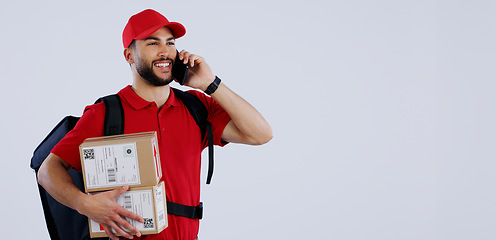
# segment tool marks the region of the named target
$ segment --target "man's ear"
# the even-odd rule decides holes
[[[124,51],[124,56],[126,60],[129,64],[133,64],[134,62],[134,53],[132,48],[125,48]]]

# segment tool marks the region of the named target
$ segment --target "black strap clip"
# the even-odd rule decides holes
[[[178,216],[180,216],[192,219],[202,219],[203,215],[203,205],[202,201],[198,206],[191,206],[175,203],[168,201],[167,202],[167,210],[168,214],[172,214]]]

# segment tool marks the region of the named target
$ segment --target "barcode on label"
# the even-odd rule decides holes
[[[110,182],[114,182],[115,184],[116,180],[116,172],[114,168],[108,168],[107,170],[108,180],[109,184]]]
[[[154,223],[152,218],[144,218],[144,228],[154,228]]]
[[[95,158],[95,156],[94,149],[83,149],[83,158],[86,160],[94,160]]]
[[[131,196],[129,195],[125,195],[124,198],[124,208],[128,210],[131,210],[132,208],[132,203]]]

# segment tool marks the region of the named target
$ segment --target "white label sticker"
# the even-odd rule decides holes
[[[145,190],[141,191],[137,191],[127,192],[127,194],[123,194],[116,198],[117,203],[122,206],[126,209],[139,215],[144,219],[144,223],[139,222],[128,218],[125,219],[139,230],[142,231],[148,230],[149,231],[155,229],[155,218],[154,209],[153,194],[151,190]]]
[[[140,184],[139,167],[138,163],[136,143],[126,143],[124,144],[119,144],[100,146],[88,147],[82,148],[84,167],[86,178],[86,185],[88,189],[126,185],[131,185]]]
[[[154,207],[153,194],[152,190],[140,190],[138,191],[129,191],[124,193],[116,198],[116,202],[127,210],[137,214],[144,219],[144,223],[141,223],[135,220],[130,219],[126,217],[126,219],[132,226],[136,228],[140,231],[152,231],[156,229],[156,223]],[[91,232],[104,232],[103,228],[95,221],[91,220]],[[123,229],[129,232],[130,231],[124,228]],[[115,230],[112,231],[115,232]]]
[[[165,226],[167,221],[164,204],[164,197],[163,190],[161,186],[157,186],[156,188],[155,186],[155,199],[157,208],[157,212],[158,220],[157,219],[158,224],[158,228],[161,228]]]

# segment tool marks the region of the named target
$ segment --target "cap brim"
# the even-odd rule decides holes
[[[181,24],[176,22],[170,22],[164,25],[162,24],[156,25],[143,32],[135,37],[134,36],[134,40],[143,39],[149,36],[158,30],[163,27],[167,27],[171,30],[173,35],[175,39],[177,39],[185,35],[186,31],[185,27]]]

